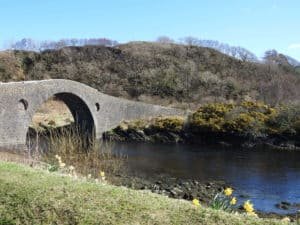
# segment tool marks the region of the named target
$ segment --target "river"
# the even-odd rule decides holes
[[[177,145],[134,143],[118,143],[114,145],[114,151],[128,156],[128,166],[129,170],[145,174],[147,176],[153,176],[153,174],[165,174],[179,178],[188,178],[197,179],[202,181],[219,180],[223,180],[231,184],[236,189],[235,193],[240,203],[249,198],[254,204],[255,208],[264,212],[274,212],[282,214],[291,213],[295,213],[296,209],[282,210],[274,206],[281,201],[286,201],[292,203],[300,203],[300,152],[292,151],[285,151],[261,149],[254,149],[248,150],[242,149],[215,147],[210,147],[194,145]]]

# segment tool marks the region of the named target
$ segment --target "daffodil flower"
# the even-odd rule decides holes
[[[254,212],[254,208],[252,202],[251,204],[249,200],[248,199],[245,203],[244,201],[243,207],[248,214],[252,214]]]
[[[59,155],[55,155],[55,157],[60,163],[61,161],[61,157]]]
[[[237,201],[236,197],[233,197],[230,202],[230,205],[236,205]]]
[[[227,188],[224,190],[224,194],[227,196],[231,196],[233,192],[233,189],[231,188]]]
[[[200,203],[198,199],[193,199],[192,203],[194,204],[192,205],[198,206],[196,207],[200,206]]]

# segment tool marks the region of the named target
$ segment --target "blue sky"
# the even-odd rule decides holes
[[[300,0],[209,0],[205,1],[199,0],[79,0],[0,0],[0,46],[26,37],[41,40],[57,40],[63,38],[87,38],[106,37],[122,42],[137,40],[151,41],[162,35],[166,35],[176,39],[186,36],[193,36],[204,39],[211,39],[246,48],[262,57],[264,51],[273,48],[300,60]]]

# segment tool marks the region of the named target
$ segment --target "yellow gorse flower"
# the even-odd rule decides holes
[[[234,205],[238,202],[237,201],[236,197],[233,197],[230,202],[230,205]]]
[[[248,214],[253,214],[254,212],[254,208],[252,202],[251,204],[249,200],[248,199],[245,203],[244,201],[243,207]]]
[[[194,204],[192,205],[199,206],[200,206],[200,203],[198,199],[193,199],[192,203]]]
[[[227,188],[224,190],[224,194],[227,196],[231,196],[233,192],[233,189],[231,188]]]

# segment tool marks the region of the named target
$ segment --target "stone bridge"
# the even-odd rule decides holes
[[[118,125],[123,120],[142,118],[161,115],[176,115],[183,114],[183,111],[177,109],[131,101],[106,95],[88,86],[78,82],[61,79],[55,79],[51,80],[31,81],[20,82],[0,83],[0,147],[13,148],[17,146],[25,146],[27,134],[33,116],[39,107],[51,97],[55,97],[61,100],[68,106],[73,116],[75,121],[80,127],[84,127],[89,131],[94,130],[97,138],[101,138],[103,132],[108,130]]]

